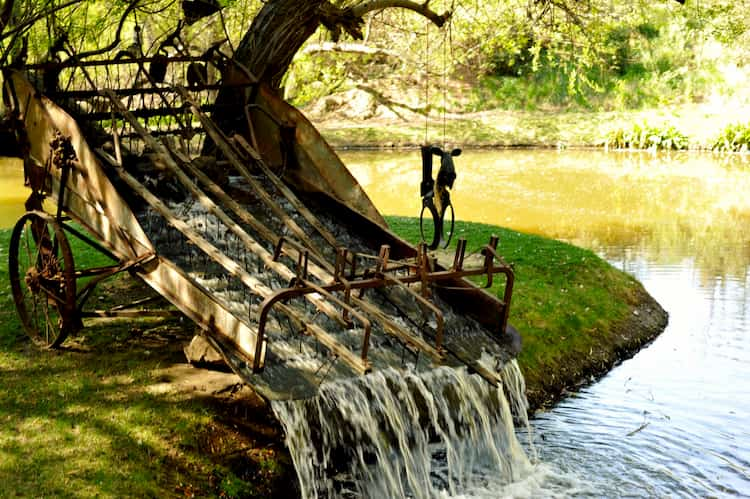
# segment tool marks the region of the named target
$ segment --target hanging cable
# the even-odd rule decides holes
[[[429,21],[427,21],[425,29],[425,56],[424,60],[425,70],[425,133],[424,145],[428,145],[429,111],[429,60],[430,56],[429,33]]]

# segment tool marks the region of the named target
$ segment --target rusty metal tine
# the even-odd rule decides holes
[[[421,282],[421,293],[426,299],[429,295],[428,281],[427,276],[429,272],[429,266],[428,259],[427,246],[424,242],[420,242],[418,248],[419,270],[418,270]]]
[[[306,280],[305,285],[313,289],[318,293],[332,301],[340,306],[359,321],[362,325],[365,331],[362,348],[361,358],[366,362],[369,346],[369,342],[371,331],[371,323],[365,316],[357,311],[348,303],[340,299],[320,286]]]
[[[240,279],[247,288],[258,296],[266,298],[275,295],[273,291],[248,273],[237,263],[230,259],[183,221],[175,217],[169,208],[142,185],[142,184],[123,169],[117,169],[118,176],[124,181],[177,229],[195,245],[232,275]],[[265,343],[265,338],[256,331],[254,331],[256,335],[256,355],[253,359],[253,370],[259,370],[263,361],[263,355]],[[299,316],[289,307],[282,307],[284,312],[300,320]],[[356,369],[363,370],[359,362],[351,363],[351,359],[347,356],[347,361]],[[346,349],[342,345],[340,349]]]
[[[378,262],[376,266],[376,273],[382,273],[386,272],[387,268],[389,255],[390,251],[390,246],[386,244],[385,245],[381,245],[379,253],[379,258]]]
[[[323,253],[312,240],[286,212],[273,199],[258,181],[252,176],[247,168],[240,160],[234,146],[228,141],[224,135],[206,115],[201,111],[199,106],[192,100],[186,90],[180,86],[176,88],[186,102],[190,104],[192,112],[201,122],[205,130],[227,159],[247,181],[266,205],[293,233],[303,241],[310,250],[322,257]]]
[[[191,160],[182,153],[168,143],[164,144],[168,149],[189,171],[202,184],[213,194],[220,200],[223,205],[229,207],[231,211],[268,241],[273,244],[277,244],[278,236],[229,196],[212,180],[204,173],[191,164]]]
[[[503,264],[502,266],[493,268],[493,270],[502,273],[506,276],[506,283],[503,300],[504,309],[503,310],[503,315],[501,323],[501,334],[505,332],[509,315],[509,311],[514,283],[514,272],[510,266]],[[488,246],[487,251],[495,258],[496,258],[502,262],[502,260],[493,247]]]
[[[355,296],[351,296],[351,302],[363,311],[381,323],[385,332],[399,339],[413,348],[420,350],[432,358],[436,362],[442,361],[443,357],[440,352],[426,342],[421,338],[413,335],[406,331],[394,321],[387,316],[378,307]]]
[[[266,176],[279,190],[294,207],[318,232],[334,249],[338,246],[338,242],[331,232],[327,230],[313,213],[305,206],[288,186],[267,166],[258,152],[250,146],[242,136],[234,134],[233,138],[247,154],[251,156]]]
[[[453,271],[458,271],[462,270],[465,253],[466,244],[467,242],[465,238],[460,238],[457,243],[456,249],[453,266]]]
[[[288,288],[282,289],[266,297],[259,307],[259,319],[258,334],[260,339],[265,339],[265,329],[269,312],[274,305],[278,304],[279,308],[284,307],[285,313],[288,308],[279,302],[295,297],[307,295],[311,293],[317,293],[327,298],[342,307],[348,308],[349,312],[359,320],[365,331],[362,350],[360,358],[364,366],[369,370],[369,365],[367,359],[371,329],[371,323],[366,317],[321,287],[311,282],[302,281],[300,287]],[[341,354],[342,350],[338,347],[334,352]],[[306,327],[314,325],[307,320]],[[331,337],[330,337],[337,345],[341,346],[341,344]],[[348,349],[344,348],[344,351],[351,353]]]
[[[435,347],[438,352],[442,354],[442,345],[444,334],[444,317],[440,309],[427,299],[411,289],[403,281],[393,276],[387,275],[383,277],[389,281],[394,283],[405,291],[411,296],[415,298],[420,304],[432,311],[436,318],[436,332]]]
[[[185,188],[189,190],[210,213],[215,216],[240,240],[249,251],[258,256],[263,263],[282,277],[290,281],[296,274],[275,259],[276,252],[280,252],[284,240],[283,236],[279,238],[274,254],[270,253],[253,238],[206,195],[182,170],[168,155],[165,159],[165,164]],[[315,297],[311,296],[306,298],[317,308],[333,319],[341,322],[347,324],[338,318],[338,313],[324,302]],[[308,269],[307,257],[300,251],[298,265],[297,278],[300,277],[300,267],[303,266],[304,275],[307,275]],[[217,185],[217,189],[223,192]]]

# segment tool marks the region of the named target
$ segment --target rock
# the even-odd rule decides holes
[[[215,348],[201,335],[195,335],[188,346],[183,349],[189,363],[196,365],[207,366],[212,366],[216,368],[224,369],[228,368],[223,358]]]

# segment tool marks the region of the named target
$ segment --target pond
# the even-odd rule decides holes
[[[458,176],[452,196],[457,218],[495,224],[565,240],[594,250],[617,267],[636,276],[671,315],[667,330],[645,349],[600,380],[568,398],[533,420],[534,437],[541,462],[537,476],[504,493],[533,496],[714,496],[750,494],[750,296],[750,163],[742,156],[721,157],[696,153],[662,154],[589,151],[506,151],[466,152],[456,160]],[[418,153],[356,153],[343,154],[344,160],[383,213],[418,216],[420,207],[418,187],[421,173]],[[489,483],[486,489],[471,491],[468,496],[497,497],[499,491]]]
[[[721,157],[696,153],[665,154],[570,151],[511,150],[507,151],[467,151],[456,160],[458,176],[452,196],[458,219],[496,224],[560,239],[592,249],[616,266],[636,276],[671,315],[668,329],[645,349],[590,386],[567,398],[532,422],[540,463],[535,476],[500,492],[489,478],[484,489],[464,492],[469,497],[576,495],[603,496],[699,496],[750,495],[750,291],[750,163],[745,156]],[[387,214],[419,216],[419,185],[421,172],[418,152],[377,153],[347,152],[341,156],[382,212]],[[20,215],[25,197],[21,163],[0,159],[0,227],[10,227]]]
[[[20,159],[0,157],[0,228],[5,228],[12,227],[16,221],[24,212],[24,203],[28,196],[30,191],[23,186],[23,164]]]

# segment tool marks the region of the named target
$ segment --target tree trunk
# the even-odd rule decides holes
[[[273,90],[279,90],[282,79],[297,52],[321,23],[321,7],[329,2],[325,0],[269,0],[261,9],[237,48],[234,59],[244,65],[262,82],[268,84]]]
[[[265,84],[273,90],[279,92],[282,80],[296,53],[321,23],[321,5],[331,5],[325,0],[268,0],[257,15],[236,50],[233,59],[246,68],[261,84]],[[227,134],[238,133],[245,135],[247,126],[241,106],[246,105],[250,96],[247,91],[228,88],[224,88],[218,94],[216,100],[217,109],[213,115],[213,119]],[[246,76],[231,65],[225,69],[223,77],[224,83],[228,84],[246,81]],[[211,154],[215,152],[213,143],[208,139],[204,146],[204,154]]]

